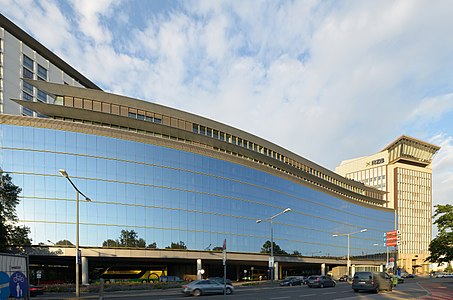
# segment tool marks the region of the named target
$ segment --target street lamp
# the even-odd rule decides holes
[[[76,192],[76,267],[76,298],[79,298],[80,296],[79,278],[80,260],[81,256],[79,252],[79,194],[80,194],[84,197],[86,201],[90,202],[92,200],[89,198],[80,191],[72,181],[69,176],[65,169],[59,169],[59,173],[69,181],[75,190]]]
[[[350,235],[363,232],[366,232],[367,230],[365,227],[364,229],[357,231],[348,233],[340,234],[335,234],[331,235],[334,237],[343,236],[347,236],[347,250],[348,248],[347,255],[347,270],[348,276],[351,276],[350,271]]]
[[[274,263],[273,244],[273,219],[283,214],[291,211],[291,209],[289,208],[287,208],[277,214],[267,219],[262,220],[260,219],[256,220],[256,223],[260,223],[264,221],[268,221],[270,222],[271,240],[271,251],[270,260],[269,264],[271,268],[271,273],[270,275],[271,279],[271,283],[273,283],[274,277]]]

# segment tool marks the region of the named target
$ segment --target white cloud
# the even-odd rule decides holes
[[[44,44],[48,48],[54,50],[65,46],[69,47],[72,42],[71,37],[69,24],[56,4],[51,1],[40,1],[38,6],[35,0],[9,1],[1,0],[0,6],[7,7],[8,14],[7,17],[17,22],[19,26],[27,32],[32,34],[36,39]],[[36,9],[24,9],[24,7],[33,7]]]
[[[433,143],[440,146],[441,148],[437,155],[435,157],[433,163],[433,201],[434,205],[439,204],[451,204],[453,200],[453,136],[445,134],[440,134],[432,138]]]
[[[112,8],[120,2],[120,0],[98,0],[94,1],[90,0],[75,0],[69,1],[76,13],[77,23],[81,32],[93,42],[97,44],[106,43],[111,43],[112,35],[108,28],[107,24],[103,24],[101,20],[101,16],[108,16],[112,13]]]
[[[175,107],[221,121],[267,139],[332,169],[342,160],[374,153],[401,134],[414,135],[419,138],[428,138],[440,132],[451,135],[451,128],[436,128],[441,124],[452,124],[445,120],[445,113],[451,111],[453,62],[450,58],[453,47],[453,40],[447,38],[453,25],[453,19],[449,16],[452,6],[450,1],[439,1],[432,5],[426,2],[388,1],[354,1],[346,2],[300,1],[283,2],[241,1],[224,2],[204,1],[182,2],[183,8],[150,14],[144,27],[133,27],[133,16],[125,15],[121,1],[72,1],[71,5],[77,14],[67,18],[52,1],[39,1],[41,9],[32,10],[34,20],[25,15],[19,4],[0,0],[8,6],[8,15],[14,15],[17,22],[86,76],[107,90]],[[116,41],[110,22],[127,25],[132,29]],[[122,47],[113,47],[120,42]]]
[[[448,94],[443,95],[436,97],[432,97],[426,98],[421,100],[418,105],[412,110],[408,116],[409,121],[415,121],[419,122],[424,121],[437,120],[443,116],[444,114],[453,110],[453,92]]]

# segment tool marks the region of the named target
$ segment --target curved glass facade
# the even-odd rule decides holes
[[[149,244],[155,242],[160,249],[181,241],[191,250],[202,250],[209,246],[222,246],[223,240],[227,240],[229,251],[257,253],[270,237],[270,223],[256,223],[256,219],[266,219],[288,207],[293,210],[273,220],[274,242],[288,253],[296,251],[306,256],[316,252],[326,256],[344,256],[347,250],[347,237],[332,237],[333,234],[342,234],[368,228],[367,232],[351,235],[351,256],[383,252],[382,248],[373,245],[383,243],[383,233],[393,229],[394,219],[394,210],[376,208],[352,203],[323,192],[265,172],[227,161],[184,151],[143,143],[101,136],[65,131],[2,124],[1,129],[1,166],[4,171],[11,174],[14,183],[22,188],[21,199],[17,212],[21,224],[30,227],[33,244],[64,240],[75,241],[75,191],[65,178],[59,176],[58,169],[65,169],[79,189],[90,198],[93,202],[80,201],[80,246],[100,247],[108,239],[118,239],[121,230],[133,230]]]

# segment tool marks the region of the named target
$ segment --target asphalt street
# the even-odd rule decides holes
[[[326,300],[341,299],[358,299],[362,300],[371,299],[396,299],[449,300],[453,299],[453,279],[436,279],[419,278],[415,279],[406,279],[406,282],[397,286],[392,292],[382,292],[375,294],[364,292],[354,293],[349,283],[338,282],[336,286],[332,288],[309,288],[305,286],[281,287],[277,285],[241,286],[236,286],[233,294],[228,296],[218,295],[212,295],[202,296],[203,299],[213,300],[220,299],[226,299],[230,300],[237,299],[263,300],[312,299]],[[114,299],[118,300],[127,299],[160,299],[164,300],[187,299],[191,298],[183,295],[180,288],[160,290],[144,290],[124,291],[108,292],[104,293],[102,299]],[[45,293],[33,299],[39,300],[48,299],[75,299],[74,294]],[[101,299],[99,294],[82,294],[82,299]]]

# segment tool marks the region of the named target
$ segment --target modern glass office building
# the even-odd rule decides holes
[[[344,265],[348,247],[346,234],[350,234],[350,253],[353,261],[363,259],[363,264],[381,264],[370,260],[371,255],[384,252],[382,233],[395,229],[395,210],[389,207],[382,191],[342,176],[268,141],[236,128],[199,116],[153,103],[103,92],[81,75],[59,63],[64,78],[70,72],[74,84],[59,81],[47,82],[38,76],[8,75],[9,86],[17,85],[17,93],[3,93],[5,107],[19,108],[8,114],[5,108],[0,116],[0,166],[22,190],[17,211],[20,223],[30,228],[34,246],[30,253],[32,263],[51,263],[45,257],[51,255],[53,264],[59,258],[74,256],[70,246],[52,246],[61,240],[75,243],[76,219],[76,195],[73,188],[58,170],[65,169],[74,183],[91,201],[80,198],[80,244],[83,258],[90,260],[90,266],[106,267],[114,263],[114,259],[131,258],[146,264],[148,259],[175,266],[186,264],[198,268],[193,258],[222,261],[207,252],[226,243],[230,261],[238,268],[267,265],[267,254],[261,254],[264,243],[271,239],[288,254],[276,257],[280,276],[288,269],[301,269],[308,264],[335,266]],[[55,65],[52,57],[32,40],[13,55],[4,56],[2,67],[8,65],[8,59],[19,60],[25,73],[32,66]],[[122,230],[134,231],[141,245],[118,242]],[[11,24],[3,23],[2,51],[6,52],[9,38],[15,43],[23,32],[7,38]],[[287,208],[292,210],[272,220],[272,230],[268,219]],[[33,91],[33,97],[24,97],[24,89]],[[177,251],[170,250],[172,244],[184,245]],[[38,93],[46,95],[46,101],[40,101]],[[183,272],[174,267],[174,273]],[[66,265],[73,265],[72,258]]]
[[[35,244],[64,240],[74,241],[75,194],[71,186],[58,174],[58,169],[65,169],[81,191],[91,198],[91,202],[80,201],[81,245],[101,247],[104,241],[118,238],[122,229],[133,230],[149,244],[155,242],[158,248],[165,248],[173,242],[184,242],[188,249],[202,250],[210,246],[222,246],[223,240],[227,238],[229,251],[260,252],[264,241],[269,238],[269,225],[255,223],[257,219],[265,219],[289,207],[293,210],[274,221],[274,241],[287,252],[311,253],[319,250],[331,256],[344,256],[346,244],[332,238],[332,234],[367,228],[367,232],[356,239],[351,254],[370,252],[374,243],[382,243],[382,233],[393,228],[394,211],[343,199],[290,179],[288,175],[280,176],[271,168],[246,160],[243,164],[237,156],[227,159],[229,154],[213,153],[206,155],[189,149],[191,145],[172,145],[172,139],[156,143],[157,138],[105,128],[56,120],[47,120],[2,116],[1,135],[2,158],[1,163],[3,170],[13,175],[14,183],[22,188],[21,203],[17,210],[21,223],[32,229],[31,236]]]
[[[394,210],[386,207],[382,192],[342,177],[267,141],[223,124],[188,113],[151,103],[98,91],[27,79],[28,83],[54,97],[54,104],[15,100],[19,104],[48,118],[2,115],[1,136],[2,157],[1,164],[4,170],[12,175],[15,183],[23,188],[18,213],[21,224],[31,228],[31,236],[35,244],[67,240],[74,244],[75,234],[75,191],[57,171],[64,168],[81,191],[91,198],[91,202],[80,201],[80,246],[112,248],[108,242],[119,238],[121,230],[135,231],[148,245],[154,243],[160,250],[170,247],[172,243],[184,244],[188,250],[202,250],[222,246],[224,239],[228,244],[228,251],[246,253],[260,253],[265,241],[270,239],[269,223],[256,224],[257,219],[265,220],[288,207],[292,210],[273,221],[273,240],[284,252],[308,256],[343,257],[347,251],[346,239],[332,237],[367,228],[366,232],[351,237],[350,256],[365,256],[383,251],[374,245],[382,243],[383,232],[394,229]]]

